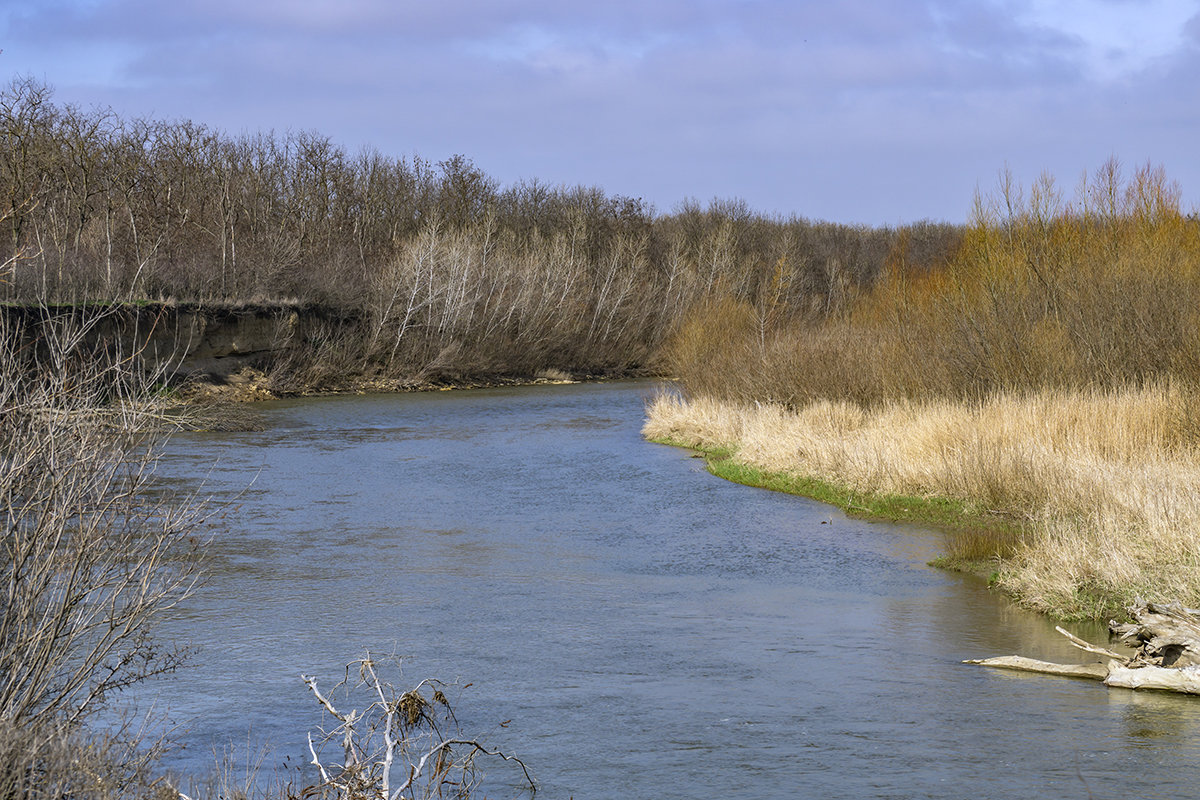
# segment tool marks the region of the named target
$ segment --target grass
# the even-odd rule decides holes
[[[1026,605],[1064,619],[1118,616],[1135,595],[1196,605],[1200,599],[1200,457],[1190,411],[1200,399],[1195,392],[1164,384],[1139,389],[998,395],[981,402],[951,401],[899,402],[873,407],[823,400],[793,411],[773,404],[743,404],[661,397],[651,405],[644,433],[649,439],[700,449],[708,455],[713,473],[739,482],[810,496],[864,517],[919,522],[948,530],[947,553],[938,565],[994,575],[996,584]]]

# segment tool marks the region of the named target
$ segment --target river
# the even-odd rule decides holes
[[[925,566],[941,550],[941,534],[914,527],[861,522],[805,499],[734,485],[711,476],[684,450],[646,443],[638,435],[650,382],[283,400],[256,407],[265,431],[177,435],[163,457],[163,478],[179,488],[200,487],[223,511],[213,528],[207,580],[164,627],[164,634],[196,648],[188,669],[141,689],[177,725],[184,748],[168,755],[168,764],[184,771],[206,770],[224,744],[271,743],[265,766],[305,760],[305,735],[322,720],[299,675],[310,672],[329,685],[366,649],[404,655],[403,684],[433,676],[472,684],[457,701],[464,728],[526,761],[546,798],[786,798],[1195,797],[1200,795],[1200,698],[1109,690],[1093,682],[1018,674],[962,665],[962,659],[1014,653],[1052,660],[1081,660],[1044,618],[1022,611],[974,579]],[[1072,629],[1096,641],[1104,634],[1092,625]]]

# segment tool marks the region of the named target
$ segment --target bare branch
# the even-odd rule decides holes
[[[328,695],[319,691],[315,678],[302,676],[318,703],[341,724],[308,737],[311,762],[320,771],[321,785],[304,790],[308,794],[346,798],[370,797],[385,800],[440,797],[447,791],[466,798],[479,784],[481,778],[476,768],[477,756],[486,756],[520,765],[526,785],[532,790],[536,788],[524,761],[459,734],[452,711],[438,681],[424,680],[408,691],[400,691],[381,677],[377,660],[369,654],[347,666],[347,679],[352,669],[357,667],[358,681],[353,685],[346,679],[341,684],[348,696],[360,690],[367,705],[360,710],[340,712]],[[338,740],[345,756],[341,764],[331,764],[323,753],[323,746]],[[393,791],[393,770],[399,770],[402,780]],[[450,726],[452,733],[448,736],[441,733],[443,726]]]
[[[1126,660],[1126,656],[1119,654],[1107,649],[1091,644],[1067,631],[1060,626],[1056,626],[1056,631],[1068,639],[1072,645],[1087,652],[1099,655],[1122,662]]]

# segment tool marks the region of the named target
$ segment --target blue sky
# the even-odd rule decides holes
[[[924,219],[965,220],[976,188],[991,190],[1005,165],[1025,184],[1049,170],[1069,195],[1082,175],[1114,155],[1130,170],[1151,161],[1182,184],[1187,208],[1200,208],[1200,0],[927,0],[796,0],[611,0],[583,3],[543,0],[0,0],[0,79],[29,74],[52,85],[58,102],[110,106],[124,116],[192,119],[230,132],[315,129],[354,152],[366,144],[392,155],[439,160],[460,152],[503,183],[534,177],[549,183],[600,185],[610,192],[643,197],[667,212],[683,199],[742,198],[755,210],[847,222],[893,224]]]

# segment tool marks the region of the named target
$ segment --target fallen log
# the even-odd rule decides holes
[[[966,660],[962,663],[1014,670],[1058,675],[1103,681],[1109,676],[1109,668],[1104,664],[1097,663],[1087,664],[1064,664],[1042,661],[1014,655],[979,659]]]
[[[1113,665],[1104,681],[1107,686],[1134,689],[1147,689],[1178,692],[1187,694],[1200,695],[1200,667],[1192,666],[1179,668],[1144,665],[1136,667]]]
[[[1057,626],[1057,631],[1069,639],[1073,646],[1106,659],[1104,663],[1066,664],[1046,662],[1015,655],[963,661],[964,663],[991,667],[1098,680],[1111,687],[1157,690],[1200,695],[1200,611],[1185,608],[1179,603],[1153,604],[1139,600],[1129,611],[1132,623],[1109,622],[1110,635],[1137,648],[1132,655],[1127,656],[1087,642]]]

